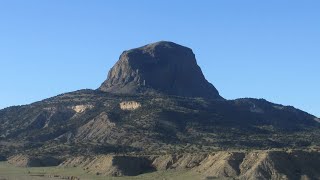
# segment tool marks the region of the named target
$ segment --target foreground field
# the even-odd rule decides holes
[[[5,162],[0,162],[0,180],[41,180],[52,179],[50,180],[59,179],[71,179],[72,177],[75,179],[77,178],[87,180],[130,180],[141,180],[149,180],[153,179],[164,180],[189,180],[206,179],[203,177],[201,175],[186,171],[159,171],[151,173],[144,174],[139,176],[131,177],[108,177],[98,176],[93,174],[89,174],[80,168],[64,168],[52,167],[30,168],[22,168],[16,167]]]

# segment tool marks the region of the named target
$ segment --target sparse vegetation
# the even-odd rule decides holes
[[[197,151],[206,152],[230,149],[246,149],[299,148],[315,147],[320,145],[319,123],[314,121],[314,117],[303,112],[292,108],[273,104],[264,100],[248,99],[242,99],[234,101],[220,101],[198,98],[192,98],[168,96],[135,96],[113,95],[94,91],[84,90],[65,94],[26,106],[8,108],[0,111],[0,127],[1,137],[0,142],[1,150],[0,154],[7,156],[21,152],[29,154],[36,154],[65,156],[79,154],[129,153],[152,154],[160,154],[174,152],[192,152]],[[124,101],[135,101],[141,103],[141,108],[131,111],[120,110],[119,104]],[[78,113],[72,109],[76,105],[90,104],[90,109]],[[263,114],[251,112],[250,103],[264,110]],[[97,120],[105,113],[108,119],[96,121],[96,126],[89,125],[95,120]],[[115,124],[110,128],[108,123]]]

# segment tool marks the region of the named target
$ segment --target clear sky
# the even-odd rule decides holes
[[[248,0],[163,0],[159,1],[143,0],[109,0],[0,0],[0,108],[15,105],[26,104],[66,92],[87,88],[96,89],[107,76],[107,72],[118,59],[123,50],[141,46],[155,41],[164,40],[172,41],[192,48],[206,77],[220,92],[223,97],[230,99],[245,97],[265,98],[270,101],[286,105],[292,105],[320,117],[320,82],[320,0],[270,0],[266,1]]]

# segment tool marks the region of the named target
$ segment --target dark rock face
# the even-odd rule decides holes
[[[138,94],[159,93],[171,95],[190,97],[204,97],[209,98],[222,99],[215,87],[206,80],[200,68],[197,64],[194,54],[191,49],[171,42],[162,41],[138,48],[123,52],[119,60],[110,71],[107,79],[101,86],[99,90],[112,93],[129,94]]]

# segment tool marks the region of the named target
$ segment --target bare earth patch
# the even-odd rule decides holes
[[[135,110],[141,107],[141,104],[135,101],[125,101],[120,103],[120,108],[123,110]]]

